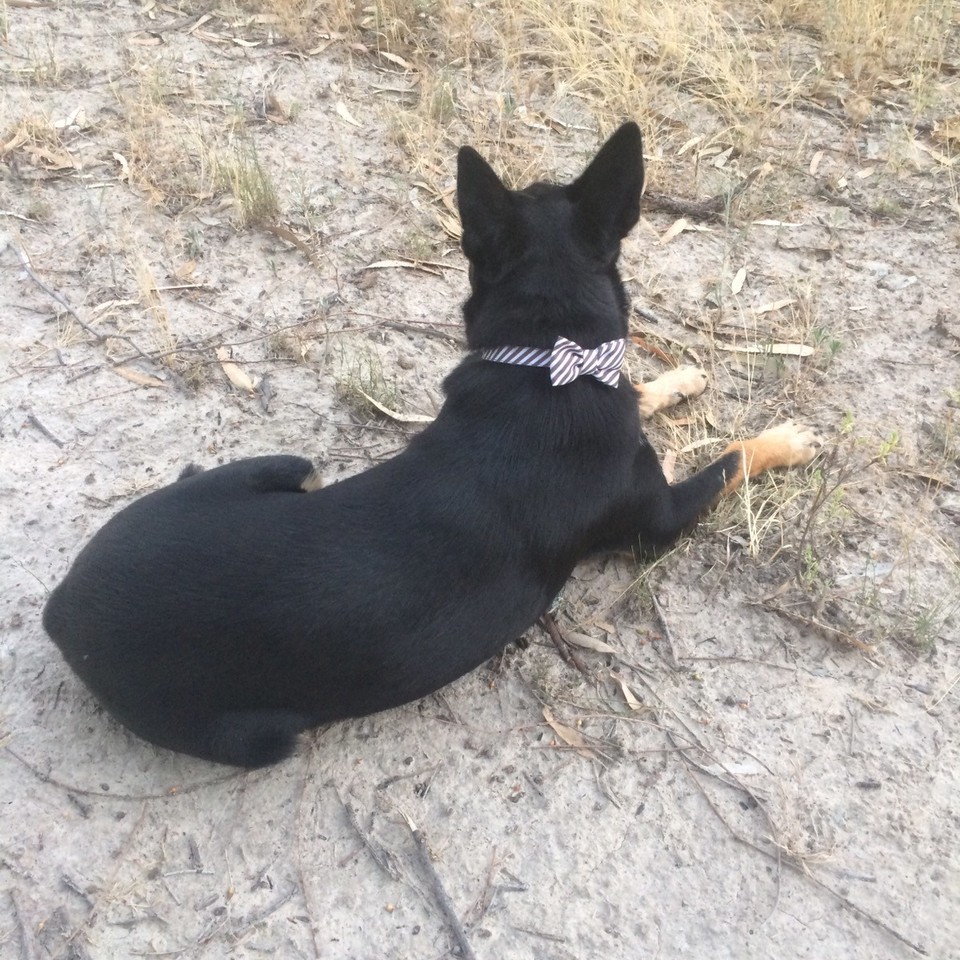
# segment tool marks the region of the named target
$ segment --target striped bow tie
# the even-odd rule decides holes
[[[617,388],[627,342],[623,339],[610,341],[588,350],[561,336],[557,340],[552,350],[523,347],[504,347],[484,350],[480,353],[483,359],[523,366],[549,367],[552,386],[562,386],[572,382],[581,376],[592,376],[606,385]]]

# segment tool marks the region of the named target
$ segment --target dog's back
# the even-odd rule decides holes
[[[304,492],[310,462],[294,457],[263,457],[195,473],[126,507],[92,539],[48,602],[43,623],[75,671],[114,715],[147,740],[198,756],[251,767],[273,762],[291,752],[298,731],[319,723],[381,710],[425,695],[483,662],[530,626],[545,611],[578,560],[595,549],[628,544],[636,534],[638,460],[653,457],[641,433],[634,394],[585,375],[558,390],[543,369],[484,360],[481,351],[514,343],[544,350],[566,336],[588,349],[627,336],[627,301],[615,267],[621,237],[637,222],[642,172],[640,132],[630,123],[614,136],[579,180],[566,187],[537,185],[517,193],[506,190],[482,158],[466,147],[460,154],[458,180],[464,250],[470,260],[472,293],[464,309],[471,353],[445,381],[447,400],[438,418],[395,459],[327,489]]]

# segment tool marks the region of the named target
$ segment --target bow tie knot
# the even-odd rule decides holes
[[[549,366],[552,386],[563,386],[582,376],[592,376],[606,385],[616,387],[619,381],[620,372],[625,352],[625,341],[621,339],[604,343],[595,348],[587,349],[563,337],[558,337],[550,356]]]
[[[583,376],[591,376],[607,386],[617,388],[626,348],[626,341],[622,339],[605,342],[594,348],[584,348],[561,335],[556,341],[552,350],[523,347],[505,347],[484,350],[481,355],[484,359],[517,365],[543,367],[549,368],[552,386],[564,386]]]

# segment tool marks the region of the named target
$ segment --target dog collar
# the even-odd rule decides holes
[[[552,386],[563,386],[582,376],[592,376],[606,385],[617,388],[626,348],[625,338],[603,343],[596,347],[587,349],[561,336],[552,349],[540,349],[525,347],[501,347],[481,351],[481,357],[487,360],[517,365],[549,368]]]

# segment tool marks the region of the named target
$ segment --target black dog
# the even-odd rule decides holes
[[[180,481],[138,500],[119,513],[88,543],[46,605],[43,624],[77,674],[112,714],[140,736],[162,746],[223,763],[255,768],[289,756],[301,731],[329,721],[372,713],[425,696],[489,659],[544,615],[579,560],[599,550],[670,545],[724,491],[765,468],[809,461],[817,450],[814,436],[788,424],[732,448],[704,471],[671,487],[641,430],[635,391],[619,373],[627,330],[628,301],[616,268],[621,240],[638,221],[643,172],[640,131],[628,122],[609,140],[579,179],[566,187],[538,183],[518,192],[509,191],[478,153],[466,146],[459,153],[458,196],[472,291],[464,309],[470,354],[445,380],[446,401],[438,417],[395,459],[324,489],[316,489],[310,461],[290,455],[247,459],[204,472],[187,469]]]

